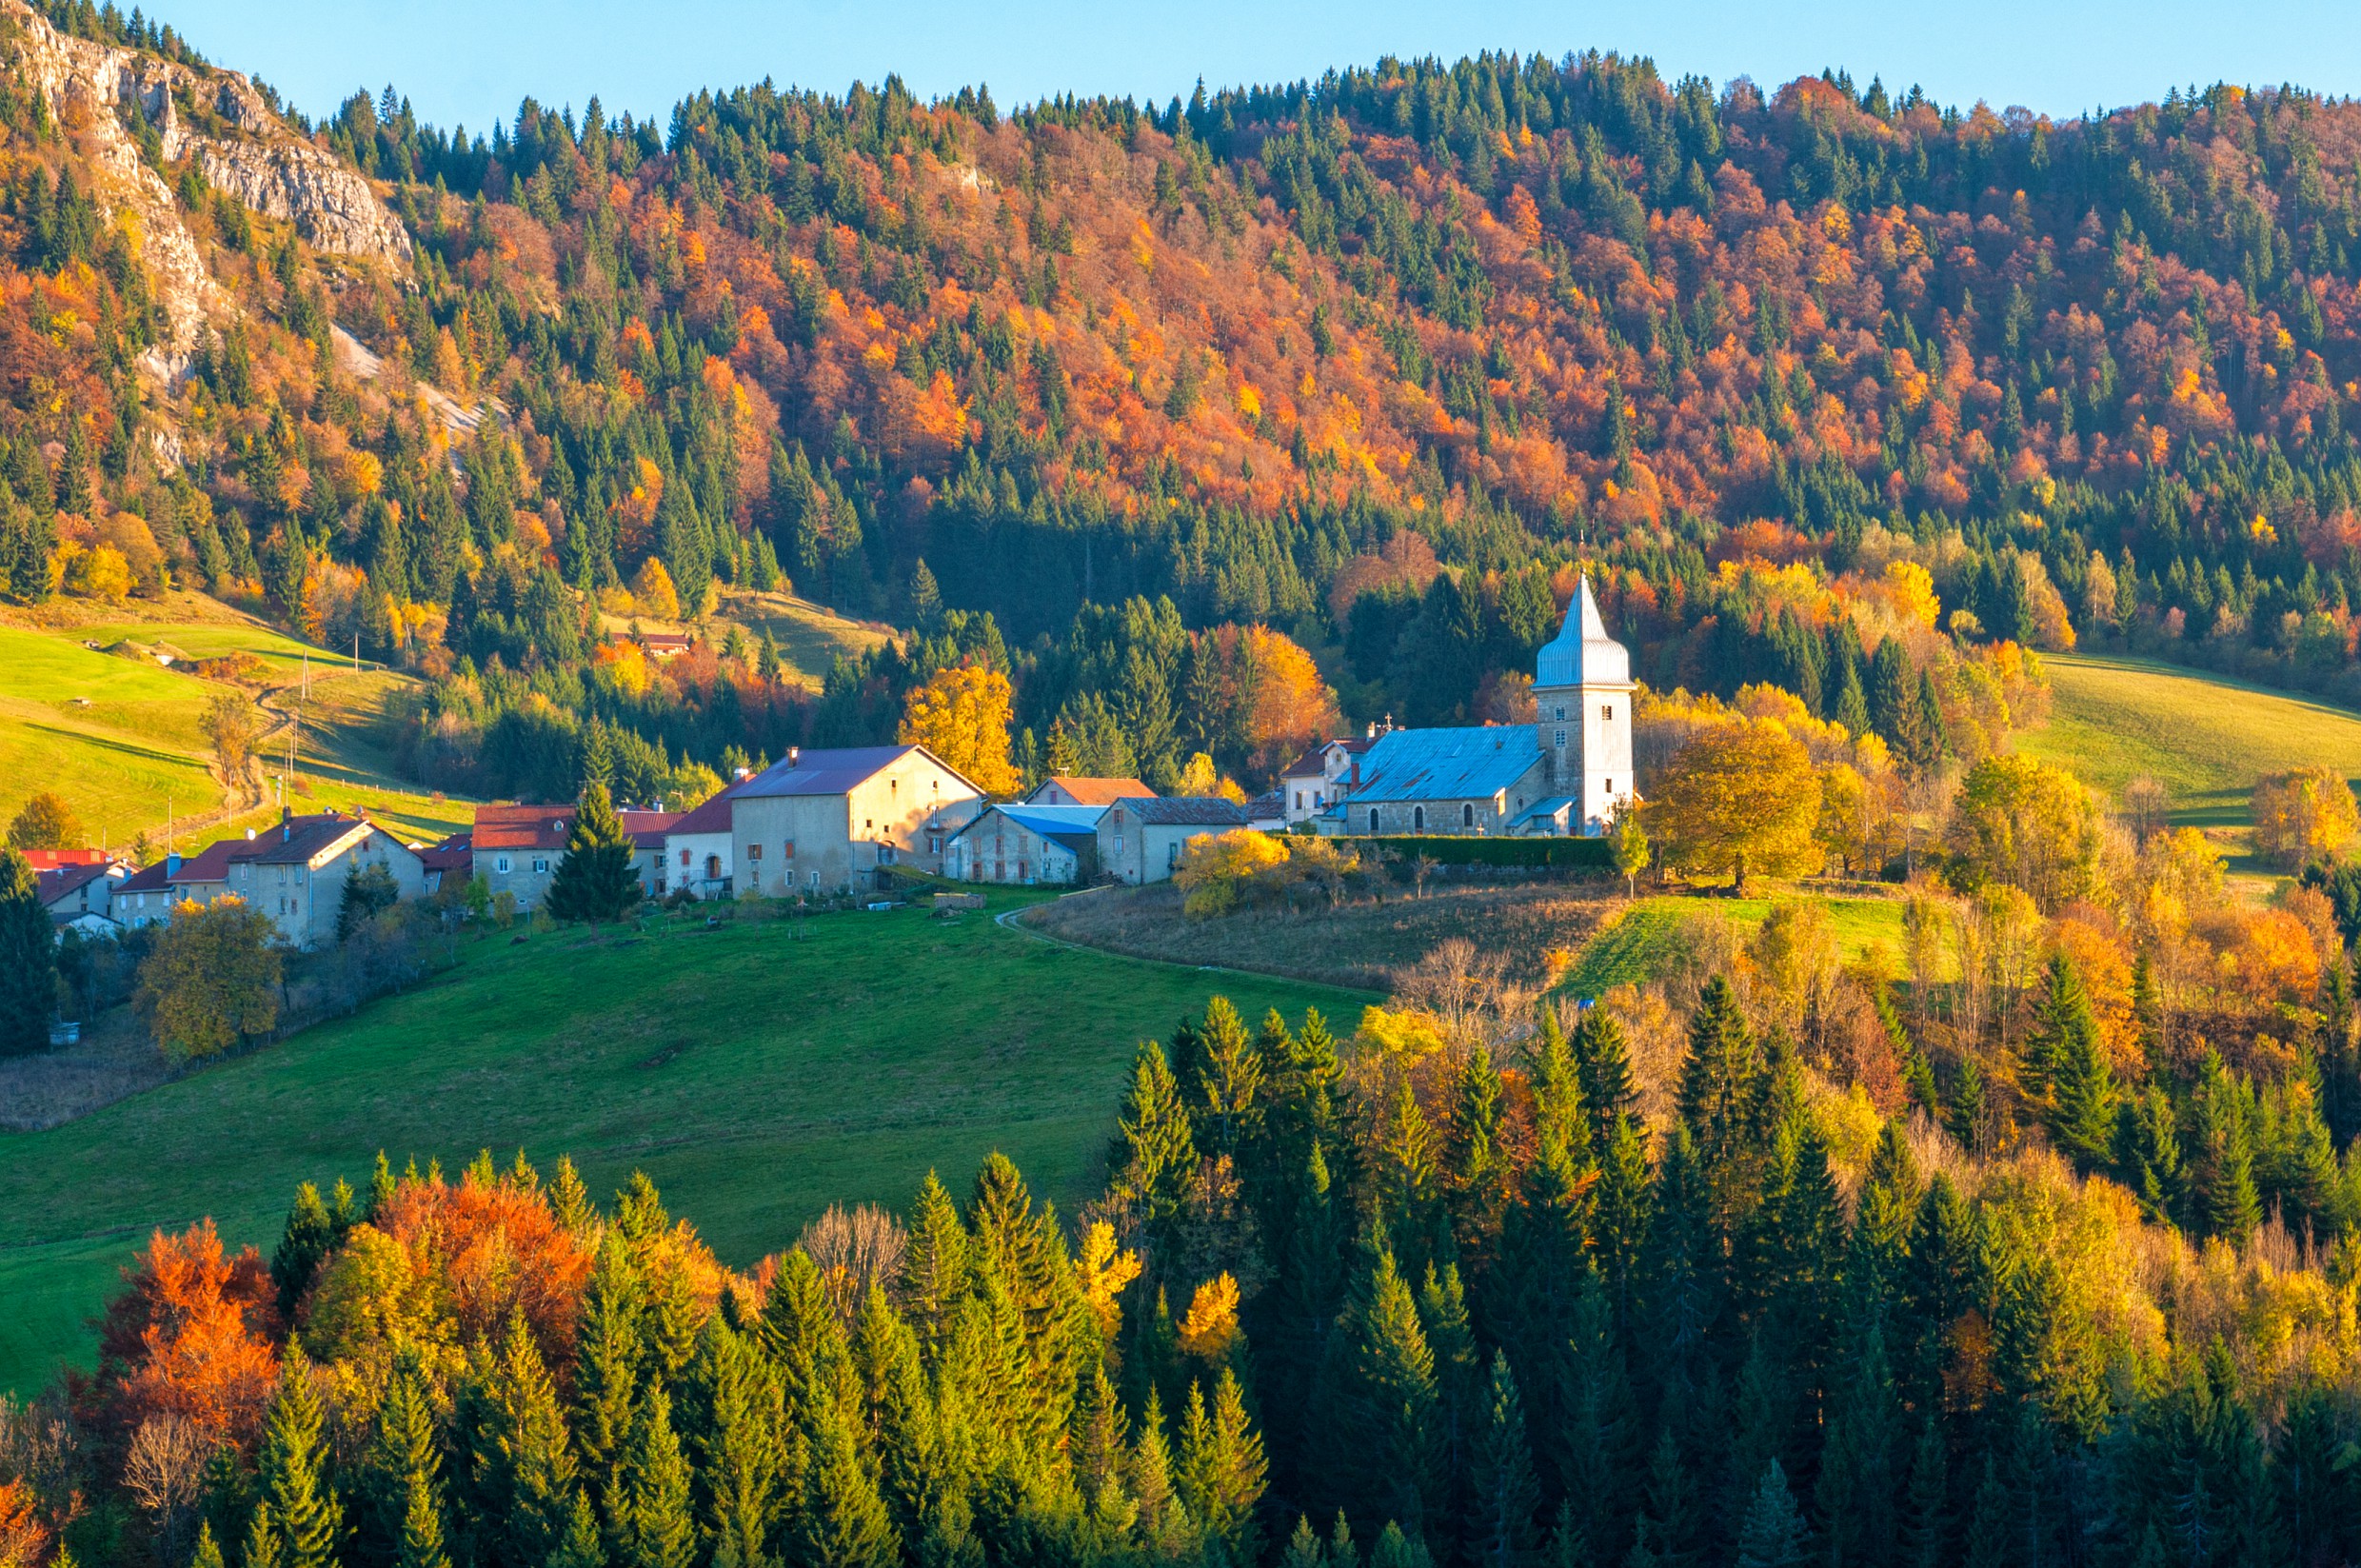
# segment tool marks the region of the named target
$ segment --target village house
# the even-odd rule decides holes
[[[539,907],[559,862],[563,857],[576,808],[571,804],[494,804],[477,806],[469,849],[473,876],[483,877],[492,897],[512,894],[518,910],[526,913]]]
[[[242,844],[233,843],[227,890],[273,919],[279,937],[292,946],[308,949],[335,941],[346,880],[376,866],[385,868],[400,899],[414,899],[424,894],[425,871],[419,853],[365,817],[332,811],[308,816],[283,815],[281,824]]]
[[[942,875],[953,880],[997,883],[1073,885],[1092,879],[1097,868],[1097,824],[1110,807],[1102,804],[1036,804],[1029,803],[989,805],[978,817],[949,837],[944,847]]]
[[[425,892],[431,897],[446,886],[456,889],[466,883],[473,875],[472,832],[464,831],[449,836],[439,844],[419,851]]]
[[[1053,806],[1107,806],[1121,799],[1154,798],[1156,792],[1137,779],[1051,775],[1026,796],[1024,804]]]
[[[1598,835],[1636,796],[1632,770],[1629,652],[1607,634],[1586,577],[1557,637],[1539,650],[1535,676],[1536,724],[1392,730],[1381,735],[1356,760],[1357,777],[1315,821],[1320,832],[1380,835]]]
[[[733,889],[743,895],[782,896],[872,887],[883,870],[899,864],[939,873],[947,841],[983,809],[985,803],[976,786],[921,745],[903,744],[840,749],[789,748],[786,758],[727,791]],[[667,835],[667,858],[676,841]]]
[[[681,815],[664,830],[658,854],[661,869],[652,896],[664,898],[684,892],[698,899],[728,898],[734,890],[735,845],[732,833],[732,796],[745,782],[743,778],[691,811]]]
[[[1234,803],[1215,797],[1124,799],[1108,807],[1098,823],[1097,837],[1101,870],[1125,883],[1136,884],[1168,880],[1178,865],[1182,847],[1192,837],[1243,828],[1248,821],[1245,811]]]
[[[1377,744],[1379,728],[1373,724],[1365,736],[1335,739],[1316,744],[1285,769],[1280,781],[1282,821],[1290,828],[1307,824],[1346,799],[1359,782],[1360,759]]]
[[[665,853],[667,834],[686,814],[655,810],[620,811],[619,816],[633,844],[633,867],[645,894],[651,898],[663,898],[665,891]]]
[[[36,871],[37,896],[45,911],[60,930],[71,925],[89,934],[99,934],[118,927],[112,909],[112,893],[131,873],[131,868],[104,857],[100,851],[51,851],[50,855],[77,857]]]
[[[110,898],[116,921],[128,928],[168,922],[177,906],[184,902],[207,904],[228,890],[232,853],[249,846],[257,837],[250,829],[244,840],[218,840],[192,857],[173,851],[116,885]]]

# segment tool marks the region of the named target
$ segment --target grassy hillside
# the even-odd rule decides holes
[[[2325,763],[2350,778],[2361,778],[2361,716],[2308,699],[2158,664],[2071,654],[2044,656],[2053,688],[2053,716],[2048,726],[2019,736],[2019,750],[2068,765],[2092,784],[2112,793],[2143,773],[2156,778],[2171,793],[2175,821],[2205,827],[2247,825],[2248,795],[2256,779],[2304,764]]]
[[[1774,905],[1771,898],[1723,899],[1655,897],[1637,901],[1600,929],[1584,947],[1558,989],[1564,994],[1593,998],[1618,984],[1644,982],[1674,970],[1693,944],[1692,932],[1696,923],[1718,919],[1730,922],[1741,941],[1753,937]],[[1904,903],[1898,899],[1812,896],[1828,908],[1845,962],[1860,963],[1881,947],[1886,962],[1898,967],[1904,951]]]
[[[506,1158],[520,1146],[544,1166],[569,1151],[600,1192],[644,1167],[729,1260],[743,1264],[792,1241],[801,1224],[832,1200],[904,1202],[930,1165],[962,1186],[983,1153],[1002,1148],[1066,1208],[1091,1191],[1133,1046],[1224,992],[1252,1019],[1276,1004],[1294,1016],[1314,1004],[1349,1029],[1366,997],[1296,982],[1205,973],[1051,946],[970,914],[949,923],[909,910],[725,923],[675,923],[638,937],[565,935],[474,947],[459,972],[426,989],[46,1132],[0,1137],[0,1388],[31,1386],[89,1348],[84,1322],[148,1231],[213,1214],[233,1241],[272,1243],[294,1184],[304,1179],[365,1181],[375,1150],[455,1166],[488,1145]]]
[[[169,809],[185,833],[197,822],[196,842],[268,820],[276,804],[229,817],[200,720],[208,700],[233,687],[157,662],[154,652],[169,653],[176,665],[246,653],[262,662],[255,680],[275,723],[282,711],[304,711],[295,762],[298,809],[362,806],[414,840],[439,837],[471,819],[471,806],[414,793],[395,782],[375,734],[387,698],[409,685],[408,678],[372,666],[360,669],[203,595],[178,592],[163,602],[115,607],[62,600],[0,625],[0,811],[3,822],[36,789],[54,789],[74,808],[92,836],[121,847],[144,829],[160,844]],[[284,741],[272,746],[268,774],[276,781]],[[298,700],[307,668],[310,676],[308,701]]]

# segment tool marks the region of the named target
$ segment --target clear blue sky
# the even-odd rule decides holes
[[[1557,54],[1594,47],[1652,55],[1667,74],[1748,75],[1766,88],[1830,65],[1965,107],[1979,98],[2062,115],[2160,96],[2172,84],[2294,82],[2332,95],[2361,94],[2361,0],[1879,0],[1800,6],[1729,0],[1642,0],[1615,4],[1208,1],[1150,7],[1089,0],[165,0],[159,11],[216,62],[263,76],[315,117],[357,87],[394,84],[428,120],[485,131],[527,94],[578,109],[596,92],[611,112],[664,113],[686,90],[763,80],[833,89],[897,71],[923,97],[986,81],[1002,107],[1059,91],[1183,97],[1200,75],[1210,86],[1290,80],[1390,53],[1456,56],[1488,48]]]

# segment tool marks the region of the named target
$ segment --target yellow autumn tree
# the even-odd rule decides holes
[[[962,665],[946,667],[910,693],[899,732],[901,742],[923,745],[989,796],[1013,796],[1022,783],[1010,760],[1011,685],[1005,675],[995,669]]]
[[[652,618],[672,621],[680,619],[680,604],[674,583],[661,561],[652,555],[645,561],[632,580],[631,593],[641,612]]]
[[[2255,848],[2280,865],[2292,870],[2312,858],[2339,850],[2361,831],[2361,809],[2357,809],[2354,794],[2343,777],[2325,765],[2314,764],[2266,777],[2255,785],[2251,800]]]
[[[1271,770],[1282,766],[1313,740],[1334,732],[1341,722],[1335,698],[1309,654],[1289,637],[1258,624],[1245,632],[1245,650],[1255,676],[1248,720],[1249,736],[1258,763]]]
[[[1776,722],[1740,720],[1705,727],[1682,747],[1653,784],[1642,817],[1651,834],[1663,844],[1668,864],[1697,874],[1731,874],[1741,892],[1750,874],[1798,876],[1819,869],[1823,856],[1817,834],[1823,791],[1805,747]]]

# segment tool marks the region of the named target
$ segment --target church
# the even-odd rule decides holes
[[[1324,834],[1384,835],[1594,836],[1604,833],[1622,805],[1634,801],[1630,662],[1627,649],[1608,635],[1586,576],[1557,636],[1539,650],[1535,676],[1536,724],[1390,730],[1358,758],[1357,777],[1315,821]]]

